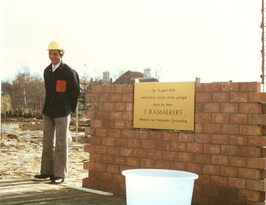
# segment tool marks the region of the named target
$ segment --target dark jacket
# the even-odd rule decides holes
[[[46,92],[45,101],[42,113],[52,118],[60,117],[64,117],[68,115],[72,112],[75,112],[80,92],[79,77],[77,72],[66,64],[62,60],[60,66],[52,73],[52,64],[45,68],[44,72],[44,76],[45,86]]]

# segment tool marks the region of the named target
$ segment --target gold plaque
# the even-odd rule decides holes
[[[195,82],[145,82],[141,83],[135,83],[134,92],[134,112],[133,127],[136,128],[165,129],[176,130],[194,130],[194,108],[195,86]]]

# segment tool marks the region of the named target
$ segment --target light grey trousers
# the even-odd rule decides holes
[[[41,174],[55,175],[53,177],[67,177],[68,153],[68,136],[69,130],[70,116],[55,118],[51,118],[43,114],[43,146],[41,166]],[[54,139],[55,141],[55,147],[54,144]],[[55,135],[56,132],[56,137]]]

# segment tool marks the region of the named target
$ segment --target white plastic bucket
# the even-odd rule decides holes
[[[126,195],[127,205],[190,205],[192,198],[194,184],[194,180],[198,178],[198,175],[190,172],[182,171],[171,170],[161,169],[131,169],[129,170],[122,171],[122,173],[125,177],[126,181]]]

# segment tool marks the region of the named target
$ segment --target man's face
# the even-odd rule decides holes
[[[60,55],[60,51],[58,50],[49,50],[49,57],[53,65],[54,65],[58,64],[61,60],[62,56]]]

